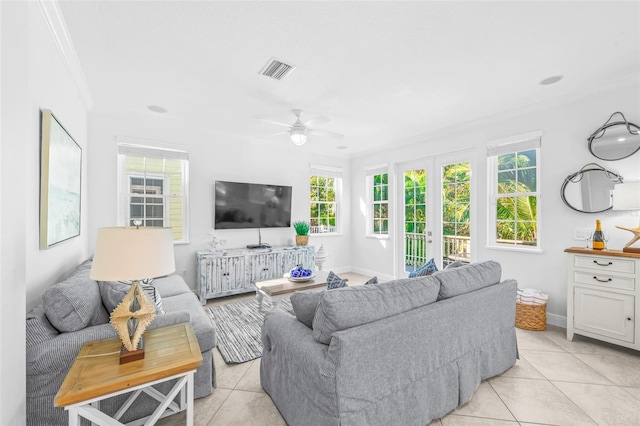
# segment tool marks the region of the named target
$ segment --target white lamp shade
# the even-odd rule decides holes
[[[151,227],[143,228],[112,227],[99,229],[97,237],[90,278],[94,280],[106,281],[139,280],[147,278],[153,278],[166,275],[175,271],[175,258],[172,233],[170,228],[155,228]]]
[[[640,182],[634,182],[628,183],[617,184],[614,186],[613,201],[613,210],[640,210]]]

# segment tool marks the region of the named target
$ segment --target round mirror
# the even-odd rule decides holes
[[[586,165],[577,172],[570,175],[565,179],[561,189],[561,196],[564,203],[570,208],[578,212],[591,213],[598,213],[611,209],[612,205],[612,197],[614,185],[623,182],[622,176],[605,169],[601,166],[595,163],[591,163]]]
[[[588,147],[592,155],[600,159],[609,161],[618,160],[631,156],[640,149],[640,127],[628,121],[620,111],[612,114],[608,121],[591,135],[588,139],[589,143]],[[622,117],[623,121],[609,122],[617,113]]]

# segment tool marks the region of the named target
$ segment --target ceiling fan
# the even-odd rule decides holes
[[[271,120],[265,119],[261,120],[265,122],[290,128],[286,131],[283,131],[267,135],[269,137],[284,134],[289,134],[292,141],[295,145],[302,145],[306,143],[308,135],[330,137],[338,139],[342,139],[344,135],[329,131],[312,128],[314,126],[325,124],[331,120],[323,115],[304,122],[300,121],[305,111],[298,109],[293,109],[292,112],[296,117],[296,121],[292,125]]]

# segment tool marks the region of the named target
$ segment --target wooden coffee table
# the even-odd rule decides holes
[[[313,279],[303,282],[293,282],[284,277],[261,281],[256,281],[254,284],[256,288],[256,296],[260,309],[262,309],[264,298],[270,303],[272,309],[276,309],[278,301],[289,297],[294,291],[310,290],[320,291],[327,288],[327,278],[329,273],[325,271],[316,271]],[[348,281],[346,278],[342,280]]]
[[[55,406],[62,406],[69,411],[69,425],[79,425],[81,416],[98,425],[120,425],[119,420],[139,395],[144,392],[161,403],[156,410],[144,420],[136,421],[136,424],[153,424],[160,418],[186,409],[187,426],[193,424],[194,372],[203,361],[199,346],[191,325],[186,323],[152,330],[145,333],[145,358],[125,364],[119,364],[120,339],[113,339],[88,342],[81,349],[54,400]],[[112,418],[99,410],[99,401],[118,395],[134,391],[121,408]],[[164,395],[150,386],[177,378],[177,381],[168,394]],[[172,401],[180,391],[179,405]]]

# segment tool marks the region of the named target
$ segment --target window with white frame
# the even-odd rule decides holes
[[[310,176],[310,233],[315,234],[337,233],[339,228],[339,207],[342,176],[342,169],[334,167],[317,165],[311,165]]]
[[[388,167],[386,164],[372,167],[365,169],[366,175],[367,197],[367,235],[372,236],[387,236],[389,232],[389,182]]]
[[[527,250],[541,250],[540,209],[540,157],[541,133],[535,133],[501,141],[488,146],[489,210],[488,242],[489,246]]]
[[[123,226],[133,226],[137,225],[149,227],[171,227],[175,242],[188,242],[188,153],[184,151],[149,146],[124,143],[118,143],[118,174],[119,186],[118,207],[118,225]]]

